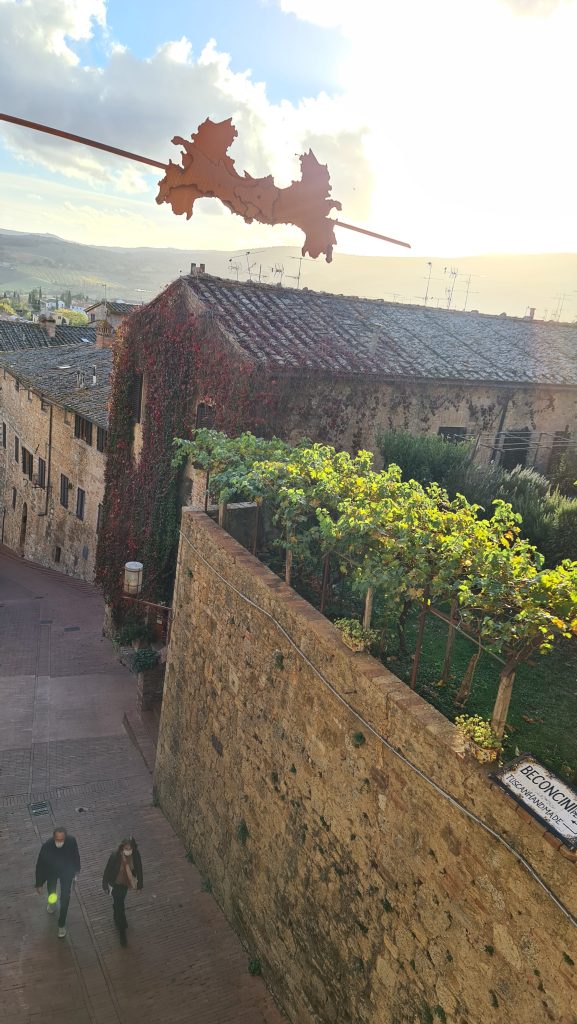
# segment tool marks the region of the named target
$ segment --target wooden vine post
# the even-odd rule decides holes
[[[374,586],[369,586],[366,593],[363,618],[363,628],[367,630],[371,628],[371,623],[374,595]]]
[[[419,620],[416,645],[409,685],[412,689],[416,689],[416,682],[421,656],[425,627],[429,601],[429,588],[425,587]]]
[[[517,662],[515,659],[510,659],[505,666],[502,671],[499,678],[499,686],[491,721],[491,726],[499,739],[503,738],[516,672]]]
[[[462,679],[460,687],[455,697],[455,703],[460,704],[464,704],[470,695],[474,676],[479,659],[482,651],[481,644],[481,638],[479,637],[477,650],[472,656],[468,664]]]
[[[320,610],[321,614],[324,614],[328,584],[330,576],[330,553],[328,553],[324,556],[323,563],[323,573],[320,606]]]
[[[455,627],[455,623],[458,607],[457,600],[451,601],[450,612],[449,625],[446,644],[444,660],[441,675],[441,680],[444,684],[448,682],[452,661],[455,638],[456,632]]]

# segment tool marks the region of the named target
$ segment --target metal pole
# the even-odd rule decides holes
[[[0,113],[0,120],[28,128],[84,145],[167,171],[168,164],[162,162],[90,139],[11,115]],[[337,219],[327,218],[332,223],[337,226],[407,248],[411,248],[410,244],[373,231],[343,222]]]

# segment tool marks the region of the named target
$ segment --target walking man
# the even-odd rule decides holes
[[[125,900],[127,892],[131,889],[141,890],[143,886],[143,874],[141,857],[135,839],[131,837],[122,841],[116,851],[110,854],[104,873],[102,884],[104,891],[110,893],[113,898],[113,915],[114,923],[119,932],[121,946],[127,946],[126,931],[128,927],[125,910]]]
[[[47,912],[50,914],[54,912],[57,901],[57,884],[60,880],[60,909],[58,923],[58,935],[61,939],[66,936],[66,919],[69,905],[71,886],[81,867],[79,851],[76,839],[68,834],[64,828],[58,827],[53,831],[53,836],[42,845],[36,865],[36,888],[39,895],[46,882],[48,895]]]

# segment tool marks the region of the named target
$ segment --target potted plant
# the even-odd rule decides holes
[[[455,720],[456,726],[469,742],[469,747],[475,758],[482,763],[492,762],[496,760],[501,749],[501,742],[492,728],[490,722],[477,715],[460,715]]]
[[[378,638],[378,631],[371,629],[365,629],[358,620],[350,618],[343,618],[335,620],[334,625],[338,628],[341,633],[343,641],[350,649],[357,652],[367,650]]]

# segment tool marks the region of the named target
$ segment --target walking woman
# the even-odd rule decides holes
[[[143,886],[143,875],[141,858],[135,839],[131,837],[123,840],[115,852],[110,855],[104,872],[102,884],[104,891],[110,893],[113,899],[113,917],[115,925],[119,933],[121,946],[127,946],[126,931],[128,927],[125,910],[125,900],[127,892],[131,889],[141,890]]]

